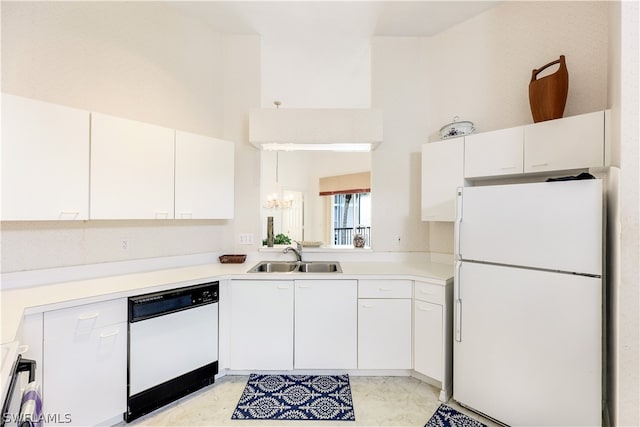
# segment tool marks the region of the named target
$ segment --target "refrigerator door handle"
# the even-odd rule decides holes
[[[462,302],[459,298],[455,303],[455,310],[456,314],[455,321],[455,339],[457,342],[461,342],[461,316]]]
[[[457,342],[461,342],[461,323],[462,317],[461,313],[462,307],[462,302],[460,292],[460,275],[462,263],[461,261],[456,261],[456,268],[454,278],[454,295],[455,303],[454,310],[455,314],[454,325],[455,339]]]
[[[461,260],[460,245],[460,228],[462,221],[462,187],[457,187],[456,210],[456,221],[454,225],[454,251],[456,260]]]

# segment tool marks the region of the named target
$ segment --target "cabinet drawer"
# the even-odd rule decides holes
[[[358,298],[411,298],[411,280],[358,280]]]
[[[50,311],[44,313],[44,341],[65,338],[72,338],[77,335],[82,334],[89,334],[92,330],[113,324],[127,321],[127,302],[126,298],[122,298],[98,303],[82,305],[70,308]]]
[[[442,305],[444,302],[444,288],[443,286],[425,282],[419,282],[415,281],[415,299]]]

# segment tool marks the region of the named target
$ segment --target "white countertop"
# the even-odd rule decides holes
[[[343,273],[246,273],[253,267],[253,263],[235,264],[225,264],[215,263],[147,272],[106,277],[33,287],[4,290],[0,292],[1,322],[1,343],[14,341],[24,315],[36,313],[90,303],[195,284],[213,280],[236,279],[317,279],[360,278],[368,274],[373,278],[393,278],[417,280],[428,280],[434,283],[444,285],[452,280],[453,268],[452,264],[425,262],[340,262]]]

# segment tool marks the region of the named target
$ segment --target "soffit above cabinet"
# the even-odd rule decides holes
[[[250,111],[250,142],[257,147],[267,150],[323,150],[346,151],[371,151],[383,140],[382,111],[372,109],[282,109],[258,109]]]

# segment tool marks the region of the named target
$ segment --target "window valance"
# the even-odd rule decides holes
[[[339,194],[347,194],[366,193],[371,191],[371,185],[370,172],[363,172],[359,173],[349,174],[335,176],[323,177],[319,179],[319,196],[329,196]]]

